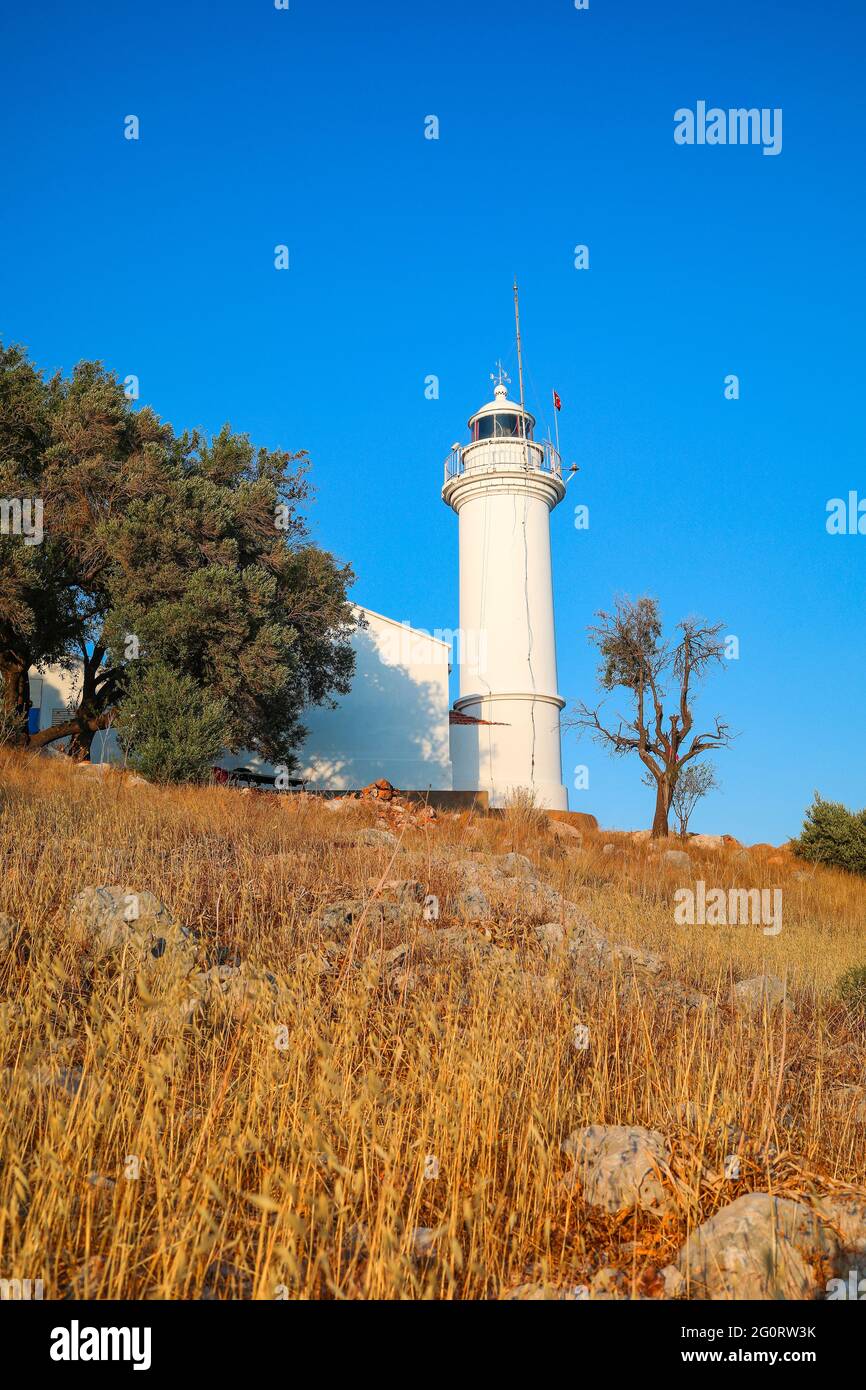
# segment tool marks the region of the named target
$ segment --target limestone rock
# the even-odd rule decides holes
[[[469,921],[481,921],[488,920],[492,914],[488,898],[479,886],[475,885],[466,888],[456,895],[454,903],[455,914]]]
[[[837,1241],[815,1212],[801,1202],[760,1192],[741,1196],[692,1232],[673,1264],[662,1270],[667,1296],[684,1296],[700,1300],[805,1299],[815,1297],[819,1287],[809,1262],[835,1253]]]
[[[569,1184],[579,1183],[586,1201],[611,1213],[617,1213],[635,1208],[660,1213],[668,1207],[671,1199],[660,1180],[667,1168],[670,1153],[668,1143],[659,1132],[635,1126],[612,1125],[596,1125],[574,1131],[563,1144],[563,1150],[575,1159],[574,1166],[567,1180]]]
[[[346,935],[347,931],[363,919],[363,927],[372,929],[386,925],[399,925],[404,919],[404,912],[398,904],[386,900],[353,898],[340,900],[324,907],[319,921],[323,931],[338,938]]]
[[[82,936],[87,952],[97,961],[108,957],[123,958],[132,968],[167,956],[171,962],[191,969],[195,957],[195,941],[191,932],[176,922],[170,910],[152,892],[115,885],[84,888],[71,902],[69,918],[71,927]]]
[[[682,850],[673,849],[663,850],[662,859],[665,864],[673,868],[680,869],[687,872],[691,871],[692,863],[688,853]]]
[[[550,922],[535,927],[534,932],[536,938],[547,954],[553,954],[564,945],[566,938],[566,932],[563,926],[557,922]]]
[[[222,965],[194,974],[189,981],[189,987],[180,1010],[188,1019],[208,1007],[222,1007],[236,1020],[258,1011],[261,1005],[271,1012],[279,993],[276,979],[271,973],[245,962],[239,966]]]
[[[396,849],[399,844],[398,838],[389,830],[372,827],[368,827],[358,832],[356,838],[357,844],[365,846],[386,849]]]
[[[813,1201],[814,1210],[821,1219],[830,1226],[838,1237],[839,1245],[845,1253],[862,1258],[866,1255],[866,1199],[861,1195],[843,1193],[818,1198]]]
[[[587,1286],[578,1286],[568,1289],[564,1289],[540,1283],[524,1283],[506,1291],[500,1295],[501,1301],[571,1301],[584,1300],[590,1295]]]
[[[761,1014],[765,1007],[770,1011],[780,1006],[791,1009],[784,981],[773,975],[758,975],[737,983],[733,990],[735,1006],[741,1011],[755,1015]]]
[[[512,852],[501,856],[498,862],[502,872],[506,877],[533,880],[537,877],[535,869],[528,857],[518,853]]]
[[[580,849],[583,843],[583,834],[578,828],[564,821],[551,821],[550,830],[555,838]]]
[[[416,1260],[429,1260],[435,1257],[437,1240],[439,1233],[435,1228],[423,1227],[417,1227],[411,1233],[411,1251]]]
[[[417,880],[409,879],[405,880],[391,880],[385,885],[395,897],[399,905],[403,906],[422,905],[425,900],[426,892],[423,884]]]

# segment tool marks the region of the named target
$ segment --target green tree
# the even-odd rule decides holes
[[[154,782],[200,782],[208,779],[214,763],[225,746],[229,722],[227,706],[220,700],[211,698],[194,679],[156,661],[146,667],[140,667],[129,677],[124,698],[119,708],[115,726],[126,760],[141,775]]]
[[[795,853],[806,860],[835,866],[859,874],[866,874],[866,809],[856,812],[849,811],[843,804],[824,800],[816,791],[812,805],[808,808],[801,836],[791,844]]]
[[[30,703],[28,669],[35,664],[61,660],[74,637],[77,623],[71,566],[58,536],[48,533],[39,544],[13,525],[16,510],[27,504],[33,520],[33,507],[43,506],[42,528],[44,532],[43,472],[45,456],[52,439],[51,419],[59,394],[58,380],[46,384],[20,348],[0,346],[0,569],[0,679],[4,727],[9,735],[25,740]]]
[[[210,441],[197,432],[177,435],[147,407],[135,412],[116,378],[97,363],[80,363],[69,379],[44,383],[17,348],[0,356],[0,461],[11,486],[36,490],[44,505],[44,545],[25,548],[20,538],[1,539],[0,559],[13,580],[0,597],[0,672],[4,679],[4,702],[20,721],[22,739],[34,749],[67,736],[80,756],[88,756],[93,735],[114,721],[134,668],[160,662],[188,677],[228,711],[226,746],[289,763],[303,732],[302,710],[348,690],[354,665],[350,639],[356,620],[347,596],[353,573],[309,540],[303,509],[310,498],[306,454],[258,449],[227,425]],[[68,721],[27,738],[28,668],[54,661],[82,663],[79,702]]]
[[[691,762],[682,768],[674,784],[671,797],[671,808],[677,818],[680,836],[684,839],[687,834],[689,821],[699,800],[703,799],[710,791],[718,789],[719,785],[713,765],[708,762]]]
[[[656,801],[652,837],[666,836],[674,791],[685,766],[705,751],[728,746],[732,737],[729,726],[717,715],[712,730],[694,734],[694,694],[711,668],[724,663],[722,624],[709,625],[692,617],[678,624],[676,638],[664,639],[658,600],[649,596],[635,599],[617,598],[614,611],[597,613],[599,623],[589,629],[590,639],[600,652],[598,679],[602,691],[626,690],[631,706],[629,714],[617,715],[615,725],[609,728],[601,719],[601,707],[580,703],[566,725],[590,733],[614,755],[637,754],[656,788]],[[674,689],[673,709],[666,713],[665,706],[669,686]]]

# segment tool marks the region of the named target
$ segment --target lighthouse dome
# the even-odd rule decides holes
[[[507,387],[501,382],[495,387],[494,400],[486,404],[470,417],[468,424],[473,442],[490,438],[504,438],[525,437],[532,440],[535,420],[531,413],[521,408],[520,404],[509,399],[507,395]]]

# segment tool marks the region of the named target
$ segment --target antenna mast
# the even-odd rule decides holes
[[[516,278],[515,276],[513,288],[515,313],[519,384],[521,412],[524,410],[524,391],[521,338],[520,332],[518,287]]]
[[[526,427],[523,370],[519,314],[518,284],[515,276],[513,285],[516,331],[519,385],[521,416],[521,430],[524,442],[525,464],[526,470],[530,469],[530,462]]]

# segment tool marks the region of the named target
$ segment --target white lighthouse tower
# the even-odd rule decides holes
[[[565,702],[558,694],[550,542],[550,513],[565,494],[558,451],[548,442],[534,441],[535,420],[520,403],[509,399],[501,367],[493,399],[469,418],[470,443],[454,446],[445,466],[443,498],[459,518],[460,628],[460,692],[452,713],[451,751],[454,790],[487,790],[491,806],[500,806],[519,788],[534,792],[537,805],[564,810],[568,804],[561,771],[560,712]]]

